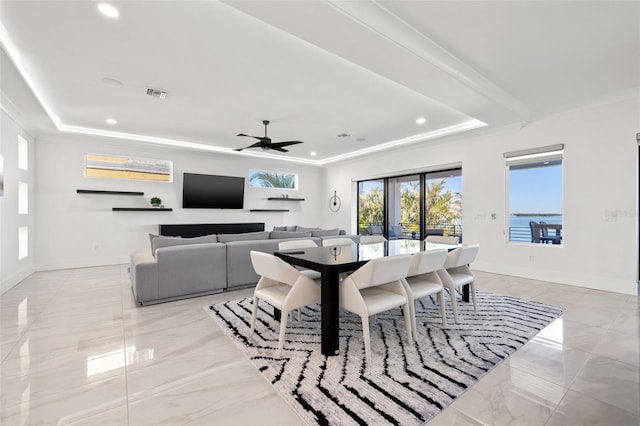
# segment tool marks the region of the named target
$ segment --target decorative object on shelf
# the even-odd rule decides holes
[[[329,207],[332,212],[338,212],[341,206],[341,201],[340,197],[337,196],[337,192],[335,191],[334,190],[334,194],[330,199],[330,203]]]
[[[150,200],[150,204],[154,207],[161,207],[162,200],[160,198],[156,197],[152,197]]]

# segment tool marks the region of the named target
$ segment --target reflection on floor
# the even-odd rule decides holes
[[[216,326],[203,309],[204,305],[250,296],[252,289],[140,308],[133,301],[125,265],[36,273],[0,297],[0,376],[1,402],[0,423],[4,425],[40,424],[127,425],[153,425],[302,424],[298,417]],[[592,425],[640,425],[640,318],[638,297],[479,272],[475,274],[480,289],[567,307],[567,312],[480,381],[429,423],[429,425]]]

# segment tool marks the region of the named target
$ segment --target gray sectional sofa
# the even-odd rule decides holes
[[[358,243],[359,235],[346,235],[344,231],[289,226],[267,231],[232,234],[216,234],[192,238],[172,237],[157,235],[150,235],[151,250],[131,254],[130,275],[134,297],[139,305],[148,305],[210,294],[255,285],[259,278],[251,265],[250,250],[272,253],[278,250],[279,241],[301,238],[313,239],[319,247],[323,239],[332,238],[338,235],[350,237]]]

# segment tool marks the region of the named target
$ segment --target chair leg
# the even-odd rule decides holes
[[[282,312],[282,316],[280,322],[280,327],[279,340],[277,353],[277,357],[280,358],[282,357],[282,353],[283,349],[285,335],[286,331],[287,323],[289,312]]]
[[[369,321],[369,317],[365,315],[361,317],[362,323],[363,333],[363,337],[365,349],[365,353],[367,366],[373,365],[371,363],[371,355],[370,340]]]
[[[410,308],[410,312],[412,319],[412,333],[413,335],[414,341],[418,341],[417,335],[417,331],[416,306],[417,300],[414,299],[413,301],[409,302]]]
[[[252,333],[254,332],[256,319],[257,318],[258,302],[259,302],[257,297],[253,297],[252,312],[251,325],[250,332]]]
[[[457,323],[459,322],[457,309],[457,305],[456,296],[457,294],[454,288],[453,290],[449,289],[449,291],[454,317],[454,322]]]
[[[477,303],[475,286],[475,282],[473,281],[469,284],[470,286],[470,290],[472,298],[472,300],[474,308],[474,312],[478,313],[477,312]]]
[[[412,303],[414,302],[407,301],[407,302],[401,309],[403,310],[405,319],[406,329],[408,342],[410,345],[413,344],[412,323],[412,318],[410,305],[414,304]]]
[[[438,294],[438,299],[440,311],[442,319],[442,325],[446,327],[446,311],[444,295],[444,289],[442,289]]]

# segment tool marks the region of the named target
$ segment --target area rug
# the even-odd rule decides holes
[[[459,302],[460,324],[454,324],[449,300],[447,298],[448,324],[443,328],[437,305],[429,298],[419,301],[417,308],[418,340],[411,345],[407,343],[404,320],[399,308],[376,316],[371,325],[372,365],[366,367],[360,318],[345,311],[340,314],[340,354],[331,358],[320,354],[320,305],[303,308],[299,323],[297,317],[289,321],[282,359],[275,356],[278,342],[279,321],[273,320],[273,307],[261,301],[255,333],[250,334],[251,298],[205,307],[228,336],[240,347],[256,367],[308,424],[361,425],[379,425],[386,424],[409,425],[423,424],[452,402],[479,379],[534,336],[563,312],[562,308],[502,295],[478,291],[478,313],[474,312],[471,304]]]

